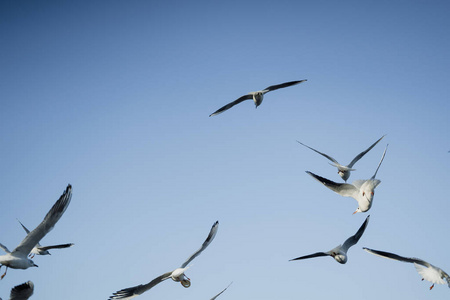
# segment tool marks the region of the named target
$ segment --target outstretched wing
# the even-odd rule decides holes
[[[142,294],[143,293],[149,290],[161,282],[169,278],[172,273],[173,272],[168,272],[154,279],[150,282],[144,285],[140,285],[133,287],[123,289],[114,293],[113,294],[113,295],[109,297],[109,300],[114,299],[130,299]]]
[[[10,300],[24,300],[28,299],[32,296],[34,289],[34,285],[32,281],[28,281],[28,282],[18,285],[11,289],[10,298]]]
[[[248,94],[243,96],[232,102],[227,104],[216,111],[210,115],[208,116],[210,117],[221,113],[242,102],[249,99],[253,99],[253,95],[252,94]]]
[[[430,268],[430,264],[427,262],[417,258],[410,258],[401,256],[393,253],[382,251],[371,249],[364,247],[363,248],[364,250],[371,254],[385,258],[391,259],[399,261],[411,263],[416,263]]]
[[[0,249],[1,249],[7,253],[10,253],[9,249],[7,247],[0,243]]]
[[[75,244],[71,243],[68,243],[66,244],[53,245],[49,246],[39,247],[39,249],[44,250],[55,249],[59,249],[71,247]]]
[[[319,154],[320,154],[328,159],[338,165],[340,165],[335,159],[330,156],[310,147],[305,144],[304,144],[299,141],[297,141],[297,142],[306,147],[314,151]]]
[[[276,85],[273,85],[268,87],[263,90],[265,92],[267,92],[287,87],[298,84],[302,82],[307,81],[306,78],[305,80],[293,81],[280,84]]]
[[[349,248],[357,243],[363,234],[367,226],[369,221],[370,215],[369,215],[361,226],[358,230],[356,234],[348,238],[344,243],[342,247],[344,251],[347,251]]]
[[[384,138],[385,135],[384,135],[379,139],[367,149],[356,156],[348,165],[350,168],[359,160],[368,152],[380,141]]]
[[[30,232],[20,221],[20,220],[17,219],[17,220],[23,228],[28,235]],[[40,244],[38,243],[34,246],[38,246],[39,248]]]
[[[329,256],[330,255],[324,252],[318,252],[313,254],[312,254],[304,256],[303,256],[289,260],[290,261],[306,259],[312,258],[325,256]]]
[[[42,222],[22,240],[22,242],[12,251],[17,253],[21,253],[25,256],[29,254],[32,249],[46,234],[52,230],[54,226],[61,217],[67,208],[70,202],[72,194],[72,188],[70,184],[69,184],[64,192],[59,199],[53,206],[47,214]]]
[[[377,173],[384,159],[387,149],[389,144],[387,144],[382,156],[382,157],[373,176],[372,175],[371,179],[375,179]]]
[[[217,232],[218,228],[218,221],[216,221],[213,225],[210,231],[208,236],[204,242],[203,243],[200,249],[199,249],[186,260],[181,266],[181,268],[184,268],[196,257],[204,250],[205,250],[212,241],[214,238]]]
[[[330,180],[317,175],[311,172],[307,171],[305,172],[307,173],[320,182],[328,188],[344,197],[355,197],[359,190],[354,186],[355,185],[344,183],[337,183]]]
[[[227,288],[233,283],[231,282],[226,288],[216,295],[209,300],[214,300],[215,299],[219,296],[226,290],[227,290]]]

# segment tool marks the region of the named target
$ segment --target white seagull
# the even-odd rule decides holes
[[[370,215],[369,215],[361,226],[356,233],[356,234],[350,237],[345,241],[343,245],[339,245],[331,250],[326,252],[318,252],[313,254],[300,257],[289,260],[291,261],[311,258],[325,256],[330,256],[334,258],[338,262],[341,264],[345,264],[348,258],[347,253],[348,249],[356,244],[359,240],[363,234],[368,224]]]
[[[375,178],[376,175],[380,166],[383,161],[388,145],[387,145],[382,156],[382,157],[374,174],[370,179],[366,180],[355,180],[352,184],[344,183],[337,183],[330,180],[317,175],[311,172],[307,171],[305,172],[307,173],[330,189],[335,192],[345,197],[351,197],[355,199],[358,203],[358,207],[353,214],[360,212],[366,212],[371,208],[374,195],[374,191],[377,186],[382,182]]]
[[[9,300],[24,300],[28,299],[33,295],[34,289],[34,285],[32,281],[28,281],[24,283],[16,286],[11,289],[10,297]]]
[[[450,276],[445,272],[441,269],[423,260],[417,258],[413,258],[403,257],[392,253],[366,248],[362,248],[369,253],[382,257],[399,261],[413,263],[417,271],[422,277],[422,281],[426,280],[434,284],[430,287],[430,291],[434,286],[436,284],[447,284],[450,288]],[[444,279],[447,281],[445,283]]]
[[[224,291],[228,289],[227,288],[233,283],[231,282],[226,288],[216,295],[209,300],[214,300],[224,292],[226,292]]]
[[[301,83],[308,80],[304,79],[306,80],[293,81],[280,84],[271,86],[259,91],[251,92],[224,106],[219,109],[210,115],[210,117],[221,113],[242,102],[246,100],[254,99],[253,100],[256,108],[262,103],[264,96],[267,92],[287,87]]]
[[[306,147],[325,157],[331,161],[333,163],[329,163],[332,165],[338,168],[338,173],[341,178],[346,182],[349,177],[350,177],[350,173],[351,171],[355,171],[357,169],[352,169],[353,165],[358,161],[368,152],[380,141],[384,138],[385,134],[379,139],[377,141],[364,151],[357,155],[348,165],[344,166],[340,164],[332,157],[308,146],[298,141],[297,142]]]
[[[55,245],[47,246],[41,246],[40,243],[37,243],[33,248],[30,253],[30,258],[33,259],[35,255],[51,255],[51,253],[47,250],[52,249],[58,249],[71,247],[75,244],[72,243]],[[18,221],[26,232],[28,234],[31,232],[18,220]]]
[[[22,240],[22,241],[11,253],[5,245],[0,244],[0,247],[8,254],[0,256],[0,268],[6,265],[6,272],[1,276],[1,280],[6,274],[8,268],[19,269],[26,269],[30,267],[38,267],[28,256],[36,244],[49,232],[50,232],[66,210],[70,202],[72,194],[72,188],[70,183],[62,195],[49,211],[42,222]]]
[[[218,220],[213,225],[210,231],[208,236],[200,248],[187,259],[181,266],[181,267],[169,272],[163,274],[149,282],[149,283],[123,289],[114,293],[108,299],[130,299],[142,294],[163,281],[170,278],[174,281],[181,283],[183,287],[187,288],[191,285],[190,280],[184,273],[189,267],[187,267],[189,263],[203,251],[204,251],[213,240],[217,232],[218,228]]]

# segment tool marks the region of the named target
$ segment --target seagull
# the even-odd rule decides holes
[[[29,256],[32,260],[33,259],[35,255],[51,255],[51,253],[47,250],[52,249],[58,249],[71,247],[75,244],[72,243],[56,245],[48,246],[41,246],[38,242],[33,248],[30,253]],[[31,232],[18,220],[18,221],[26,232],[27,234]]]
[[[331,250],[326,252],[318,252],[313,254],[300,257],[289,260],[291,261],[311,258],[325,256],[330,256],[334,258],[337,262],[341,264],[345,264],[348,258],[347,253],[348,249],[356,244],[359,240],[363,234],[368,224],[370,215],[369,215],[361,226],[356,233],[356,234],[350,237],[345,241],[343,245],[339,245]]]
[[[293,81],[280,84],[271,86],[259,91],[251,92],[224,106],[219,109],[210,115],[209,117],[219,114],[242,102],[246,100],[253,99],[256,109],[262,102],[265,94],[271,91],[295,85],[303,82],[308,80],[304,79],[306,80]]]
[[[233,283],[231,282],[226,288],[216,295],[209,300],[214,300],[224,292],[226,292],[224,291],[228,289],[227,288]]]
[[[15,269],[26,269],[30,267],[38,267],[28,256],[31,251],[44,236],[49,232],[50,232],[66,210],[70,202],[72,194],[72,186],[69,184],[64,192],[59,199],[53,206],[47,214],[44,219],[34,230],[30,232],[14,250],[11,253],[6,246],[0,244],[0,248],[6,252],[6,255],[0,256],[0,268],[6,265],[6,270],[0,279],[3,279],[9,267]]]
[[[376,175],[380,166],[383,161],[388,145],[387,145],[382,156],[382,157],[374,174],[370,179],[366,180],[355,180],[352,184],[344,183],[337,183],[317,175],[311,172],[307,171],[305,172],[307,173],[330,189],[344,197],[351,197],[358,201],[358,207],[353,214],[360,212],[366,212],[371,208],[374,195],[374,191],[377,186],[382,182],[375,178]]]
[[[386,258],[400,261],[405,262],[413,263],[417,271],[422,277],[422,281],[426,280],[434,284],[430,287],[430,291],[434,286],[436,284],[445,284],[444,278],[447,282],[447,286],[448,285],[450,289],[450,276],[445,272],[441,269],[423,260],[417,258],[413,258],[403,257],[392,253],[376,250],[371,249],[363,247],[364,250],[371,254]]]
[[[33,295],[34,289],[34,285],[32,281],[28,281],[24,283],[19,285],[18,285],[11,289],[10,297],[9,300],[24,300],[28,299]]]
[[[384,135],[374,143],[368,148],[364,151],[359,154],[346,166],[344,166],[340,164],[332,157],[308,146],[298,141],[297,142],[306,147],[320,154],[328,159],[333,163],[329,163],[338,168],[338,173],[341,178],[346,182],[347,180],[350,176],[350,171],[354,171],[357,169],[352,169],[353,165],[358,161],[368,152],[380,141],[384,138],[385,135]]]
[[[204,251],[213,240],[218,230],[218,220],[213,225],[210,231],[208,236],[200,248],[187,259],[181,266],[181,267],[169,272],[163,274],[154,279],[148,283],[128,288],[123,289],[114,293],[110,296],[109,300],[114,299],[130,299],[142,294],[163,281],[170,278],[174,281],[180,282],[183,287],[187,288],[191,286],[190,279],[183,273],[189,268],[188,264],[203,251]]]

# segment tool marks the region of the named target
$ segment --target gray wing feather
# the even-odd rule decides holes
[[[307,173],[320,182],[328,188],[337,193],[345,197],[353,197],[357,192],[358,194],[358,190],[354,185],[345,183],[337,183],[330,180],[317,175],[311,172],[307,171],[305,172]]]
[[[209,300],[214,300],[224,292],[226,292],[224,291],[228,289],[227,288],[233,283],[231,282],[226,288],[216,295]]]
[[[253,95],[252,94],[249,94],[242,96],[236,100],[227,104],[224,106],[220,108],[209,116],[210,117],[221,113],[242,102],[249,99],[253,99]]]
[[[208,246],[213,240],[217,232],[218,228],[218,221],[216,221],[213,225],[210,231],[208,236],[202,245],[200,249],[199,249],[186,260],[181,266],[181,268],[184,268],[185,267],[196,257],[204,250],[208,247]]]
[[[384,138],[385,135],[384,135],[379,139],[367,149],[356,156],[348,165],[350,168],[359,160],[368,152],[380,141]]]
[[[264,91],[271,91],[276,90],[278,89],[287,87],[298,84],[302,82],[307,81],[306,78],[305,80],[295,81],[288,82],[276,85],[268,86],[270,87],[265,88]]]
[[[4,250],[6,253],[10,253],[9,249],[7,247],[0,243],[0,249]]]
[[[348,238],[344,243],[342,248],[346,250],[343,251],[346,251],[352,246],[356,244],[362,236],[367,226],[369,221],[370,215],[369,215],[361,226],[358,230],[356,234]]]
[[[17,219],[17,220],[23,228],[28,235],[30,232],[20,221],[20,220]],[[38,243],[34,246],[40,247],[40,244]]]
[[[56,223],[61,217],[67,208],[70,202],[72,194],[72,188],[70,184],[69,184],[64,192],[59,199],[53,206],[47,214],[42,222],[22,240],[22,241],[12,252],[19,252],[25,255],[28,255],[34,246],[50,231],[51,231]]]
[[[410,258],[401,256],[393,253],[382,251],[371,249],[364,247],[363,248],[364,250],[374,255],[386,258],[404,262],[412,263],[416,263],[422,265],[426,267],[430,267],[430,264],[427,262],[417,258]]]
[[[297,142],[306,147],[325,157],[331,161],[337,164],[339,164],[335,159],[328,155],[318,151],[318,150],[312,148],[298,141]]]
[[[292,259],[290,261],[306,259],[311,258],[326,256],[328,256],[330,255],[324,252],[318,252],[313,254],[312,254]]]
[[[173,272],[168,272],[154,279],[150,282],[146,284],[123,289],[114,293],[113,294],[113,295],[109,297],[109,300],[114,299],[127,299],[140,295],[145,292],[149,290],[153,287],[165,280],[169,278],[172,273]]]
[[[18,285],[11,289],[10,298],[8,299],[13,300],[24,300],[28,299],[32,296],[34,289],[34,285],[32,281],[28,281],[28,282]]]
[[[374,174],[371,178],[371,179],[375,179],[377,173],[384,159],[387,149],[389,144],[387,144],[382,156],[382,157]]]
[[[75,244],[71,243],[66,243],[68,244],[63,244],[47,246],[39,247],[38,248],[42,250],[57,249],[59,249],[71,247]]]

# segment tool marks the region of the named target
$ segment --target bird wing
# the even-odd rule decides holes
[[[298,84],[302,82],[307,81],[306,78],[305,80],[293,81],[280,84],[276,85],[273,85],[268,87],[263,90],[263,92],[267,92],[287,87]]]
[[[1,249],[7,253],[10,253],[9,249],[7,247],[0,243],[0,249]]]
[[[224,291],[228,289],[227,288],[233,283],[231,282],[228,286],[219,293],[210,299],[210,300],[214,300],[215,299],[219,296],[224,292],[226,292]]]
[[[312,254],[304,256],[303,256],[289,260],[290,261],[306,259],[311,258],[326,256],[329,256],[330,254],[323,252],[319,252]]]
[[[361,226],[356,233],[356,234],[348,238],[344,243],[342,247],[343,249],[343,251],[347,251],[349,248],[357,243],[363,234],[367,226],[369,221],[370,215],[369,215]]]
[[[154,279],[150,282],[146,284],[142,284],[137,286],[132,287],[123,289],[114,293],[113,294],[113,295],[109,297],[109,300],[114,299],[130,299],[139,295],[149,290],[153,287],[165,280],[169,278],[172,273],[173,272],[168,272]]]
[[[348,165],[350,168],[359,160],[368,152],[380,141],[384,138],[385,135],[384,135],[379,139],[367,149],[356,156]]]
[[[30,232],[20,221],[20,220],[17,219],[17,220],[21,225],[27,234],[31,233]],[[38,243],[34,246],[40,247],[40,244]]]
[[[311,172],[307,171],[305,172],[307,173],[320,182],[328,188],[344,197],[356,197],[356,196],[359,191],[354,185],[345,183],[337,183],[330,180],[317,175]]]
[[[56,223],[61,217],[67,208],[70,202],[72,194],[72,188],[70,184],[69,184],[64,192],[59,199],[53,206],[47,214],[42,222],[22,240],[22,242],[14,249],[12,253],[20,253],[23,255],[28,255],[32,249],[47,233],[51,231]]]
[[[25,300],[30,298],[33,293],[34,289],[34,285],[32,281],[29,281],[22,284],[18,285],[11,289],[10,298],[8,299],[13,300]]]
[[[400,261],[404,262],[413,263],[419,264],[428,267],[432,266],[427,262],[417,258],[410,258],[401,256],[396,254],[383,251],[376,250],[363,247],[364,250],[374,255],[386,258]]]
[[[72,247],[75,244],[71,243],[66,243],[68,244],[63,244],[47,246],[39,247],[38,248],[42,250],[57,249]]]
[[[227,104],[216,111],[210,115],[208,116],[210,117],[221,113],[242,102],[249,99],[253,99],[253,94],[249,93],[249,94],[242,96],[236,100]]]
[[[371,179],[375,179],[377,173],[384,159],[387,149],[389,144],[387,144],[382,156],[382,157],[374,174],[371,178]]]
[[[339,165],[339,164],[335,159],[328,155],[318,151],[318,150],[312,148],[304,144],[299,141],[297,141],[297,142],[306,147],[314,151],[319,154],[320,154],[336,164]]]
[[[203,243],[201,247],[186,260],[181,266],[181,268],[184,268],[196,257],[204,250],[205,250],[208,246],[213,240],[218,230],[218,221],[216,221],[213,225],[206,239]]]

